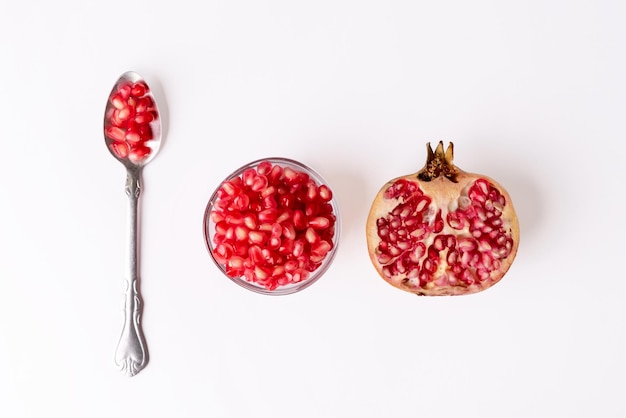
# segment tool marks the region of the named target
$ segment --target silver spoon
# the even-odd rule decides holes
[[[128,205],[125,278],[126,285],[124,299],[124,320],[122,332],[115,353],[115,362],[124,374],[133,376],[143,369],[148,361],[148,353],[141,325],[142,311],[142,300],[139,289],[138,242],[138,203],[141,190],[141,176],[143,167],[155,157],[161,145],[161,120],[154,97],[142,77],[134,72],[126,72],[118,80],[112,90],[106,107],[104,121],[104,134],[107,147],[113,156],[124,165],[127,171],[125,190],[128,197]]]

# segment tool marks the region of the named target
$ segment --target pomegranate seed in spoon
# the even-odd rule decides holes
[[[153,100],[149,95],[149,87],[144,81],[133,82],[129,81],[120,84],[112,91],[109,99],[111,106],[105,118],[105,136],[114,142],[110,143],[109,147],[116,157],[121,159],[130,158],[134,164],[144,161],[153,152],[147,143],[154,138],[150,124],[159,117]]]

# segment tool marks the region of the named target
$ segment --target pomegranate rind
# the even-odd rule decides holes
[[[420,181],[418,173],[395,178],[384,185],[377,194],[370,209],[366,224],[366,233],[369,257],[380,276],[391,285],[401,290],[419,295],[430,296],[464,295],[480,292],[498,283],[509,269],[517,253],[519,242],[519,224],[510,195],[498,182],[487,176],[465,172],[455,167],[457,171],[455,183],[444,177],[438,177],[428,181]],[[448,248],[437,251],[438,259],[437,267],[430,280],[419,280],[420,275],[429,265],[424,265],[429,250],[434,259],[436,236],[452,236],[456,246],[473,238],[468,224],[461,230],[452,228],[447,215],[457,213],[459,197],[465,194],[478,181],[494,188],[505,200],[498,217],[501,221],[501,232],[506,238],[507,249],[502,251],[502,257],[492,257],[496,262],[486,260],[490,267],[488,277],[482,266],[480,278],[477,269],[466,264],[463,268],[470,272],[465,273],[467,280],[459,280],[446,258],[451,252],[461,250]],[[423,253],[416,265],[418,270],[412,269],[402,272],[388,266],[397,260],[390,256],[383,256],[381,248],[382,239],[379,234],[379,220],[388,217],[400,205],[420,192],[431,199],[427,207],[434,215],[429,223],[430,227],[421,240],[415,240],[424,244]],[[393,197],[389,191],[392,186],[397,184],[410,185],[411,190],[418,189],[404,197]],[[443,223],[443,227],[438,233],[435,224],[439,209]],[[482,254],[488,250],[482,249],[475,254]],[[405,268],[403,264],[400,270]]]

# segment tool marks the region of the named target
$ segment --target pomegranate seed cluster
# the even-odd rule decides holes
[[[489,181],[479,178],[464,188],[457,199],[452,200],[447,207],[441,208],[421,190],[417,182],[401,179],[392,184],[384,193],[384,199],[398,201],[397,205],[385,216],[377,219],[377,233],[381,240],[378,246],[376,257],[382,268],[383,274],[388,278],[400,275],[405,285],[423,289],[430,285],[439,286],[458,286],[465,287],[487,281],[500,267],[501,261],[509,256],[513,247],[513,240],[502,219],[502,211],[506,204],[506,199]]]
[[[215,230],[211,239],[214,245],[212,253],[217,262],[223,266],[227,275],[232,278],[243,278],[268,290],[274,290],[279,287],[303,282],[320,266],[334,246],[333,239],[335,232],[336,217],[331,203],[332,193],[327,185],[319,184],[306,173],[291,167],[263,161],[254,168],[248,168],[239,176],[222,183],[216,194],[216,199],[210,214]]]
[[[159,117],[153,100],[149,94],[149,89],[146,83],[141,81],[136,83],[122,83],[112,92],[109,99],[111,106],[106,116],[105,135],[110,141],[109,146],[114,155],[121,159],[128,159],[134,163],[140,163],[150,155],[151,150],[147,143],[154,138],[151,123]]]

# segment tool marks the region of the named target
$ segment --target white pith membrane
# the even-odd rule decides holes
[[[500,280],[512,262],[517,250],[519,232],[516,217],[507,192],[491,179],[460,172],[457,184],[444,177],[439,177],[427,182],[402,178],[390,182],[381,190],[368,220],[367,233],[370,244],[370,258],[383,278],[396,287],[421,295],[449,295],[474,293],[486,289]],[[405,189],[404,194],[392,188]]]

